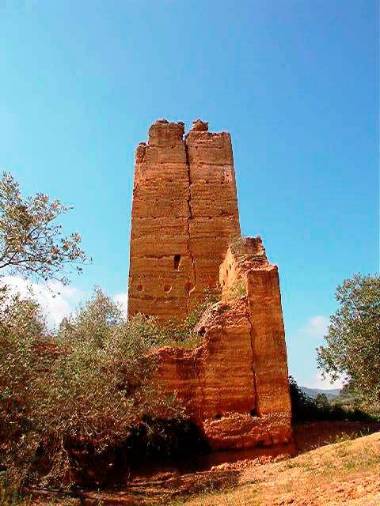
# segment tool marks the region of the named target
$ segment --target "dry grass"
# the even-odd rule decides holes
[[[354,422],[326,423],[306,424],[295,429],[295,436],[298,449],[302,453],[293,458],[282,456],[283,460],[271,461],[265,458],[222,463],[203,470],[182,473],[174,470],[160,471],[152,475],[136,475],[127,487],[116,490],[105,490],[97,492],[84,492],[82,502],[78,499],[63,497],[56,497],[52,494],[38,495],[33,505],[59,504],[72,506],[81,504],[100,505],[150,506],[154,505],[187,506],[283,506],[287,505],[300,506],[344,505],[355,506],[380,506],[380,432],[353,439],[366,428]],[[0,506],[4,504],[23,505],[28,503],[15,502],[5,503],[0,502]]]
[[[304,506],[335,505],[380,506],[380,432],[354,440],[347,440],[331,445],[322,447],[286,461],[258,466],[252,466],[242,473],[238,487],[232,490],[221,492],[203,494],[183,502],[177,502],[177,505],[183,504],[187,506],[245,506],[249,505],[272,506],[288,505]]]

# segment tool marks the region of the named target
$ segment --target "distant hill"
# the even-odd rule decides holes
[[[333,399],[339,396],[341,391],[340,389],[326,389],[310,388],[302,386],[301,385],[301,390],[308,396],[314,399],[318,394],[325,394],[328,399]]]

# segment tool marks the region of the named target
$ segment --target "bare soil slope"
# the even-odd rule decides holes
[[[89,491],[79,491],[76,498],[44,491],[34,491],[34,500],[25,504],[41,505],[52,504],[75,506],[82,504],[90,506],[108,506],[112,505],[133,506],[163,505],[168,506],[270,506],[291,505],[296,506],[343,505],[380,506],[380,431],[380,424],[364,424],[360,422],[317,422],[295,426],[295,448],[291,452],[279,449],[276,455],[256,450],[255,454],[237,453],[216,453],[210,455],[211,461],[201,468],[186,471],[170,466],[131,476],[126,483],[117,490]],[[299,455],[291,458],[292,452]],[[357,435],[372,433],[363,437]]]
[[[380,432],[353,440],[348,440],[322,447],[305,453],[294,458],[275,463],[249,466],[240,475],[237,487],[231,490],[212,494],[204,494],[184,502],[175,503],[196,506],[258,505],[263,506],[287,505],[308,506],[331,505],[380,506]]]

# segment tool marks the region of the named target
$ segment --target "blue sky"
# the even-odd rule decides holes
[[[245,235],[262,235],[270,259],[279,265],[288,347],[290,372],[303,384],[318,385],[314,348],[321,342],[329,313],[335,310],[334,292],[336,285],[356,272],[373,273],[379,269],[379,207],[378,146],[379,8],[376,0],[252,0],[248,1],[178,0],[0,0],[0,168],[12,171],[27,193],[42,191],[76,207],[64,221],[68,231],[78,230],[93,261],[81,277],[73,279],[65,308],[99,284],[113,295],[127,291],[129,229],[134,147],[145,138],[148,127],[157,117],[183,121],[188,125],[197,117],[208,121],[213,131],[226,130],[232,133],[242,229]]]

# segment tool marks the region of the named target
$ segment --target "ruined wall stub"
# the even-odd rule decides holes
[[[222,288],[222,300],[208,309],[203,315],[195,330],[204,338],[196,349],[184,349],[173,347],[164,347],[156,350],[158,368],[155,374],[157,382],[163,392],[176,395],[194,422],[200,427],[203,434],[213,449],[247,448],[259,445],[289,444],[292,440],[291,417],[285,338],[277,267],[268,261],[261,239],[257,238],[243,238],[231,244],[220,267],[220,284]]]
[[[190,132],[184,138],[184,124],[159,120],[149,128],[149,142],[139,144],[136,153],[132,214],[128,312],[130,316],[140,313],[156,316],[162,321],[183,318],[195,302],[203,297],[206,289],[217,287],[219,268],[231,240],[240,235],[236,188],[231,141],[229,133],[209,133],[207,122],[195,121]]]

